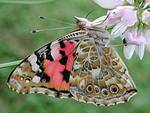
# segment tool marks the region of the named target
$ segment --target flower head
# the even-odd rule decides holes
[[[124,48],[125,57],[128,59],[130,59],[135,51],[136,54],[137,53],[141,60],[143,58],[145,49],[146,47],[146,50],[150,51],[150,11],[149,7],[150,3],[150,0],[143,0],[139,1],[135,0],[123,0],[125,1],[120,1],[120,4],[114,5],[112,3],[112,5],[114,9],[108,10],[108,12],[106,16],[105,22],[104,22],[108,29],[112,28],[111,33],[111,34],[113,38],[118,37],[120,37],[128,42]],[[98,4],[100,5],[103,0],[97,0],[96,0]],[[114,4],[116,4],[115,0],[114,0]],[[105,0],[105,4],[106,2],[108,0]],[[121,5],[121,6],[118,5],[122,4]],[[99,4],[98,2],[99,1]]]
[[[117,37],[121,35],[127,28],[133,26],[137,21],[138,20],[137,17],[136,13],[137,13],[135,9],[134,11],[134,7],[130,6],[120,6],[115,9],[110,11],[108,11],[108,16],[106,22],[107,20],[107,25],[112,25],[114,26],[111,33],[113,37]]]
[[[143,58],[144,54],[145,48],[148,49],[149,49],[149,46],[147,45],[150,45],[150,33],[147,33],[150,31],[140,31],[136,28],[132,28],[130,31],[126,31],[122,37],[125,39],[127,44],[126,45],[125,47],[124,45],[124,53],[126,58],[129,59],[131,58],[134,52],[135,51],[141,60]]]

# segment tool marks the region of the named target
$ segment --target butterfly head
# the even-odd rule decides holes
[[[98,23],[93,22],[88,20],[88,19],[75,16],[75,18],[77,21],[77,28],[82,29],[86,29],[96,27],[96,26]]]

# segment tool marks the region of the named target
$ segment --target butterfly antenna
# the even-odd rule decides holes
[[[95,9],[92,9],[85,17],[85,18],[89,18],[87,17],[95,11]]]
[[[101,19],[101,16],[99,20],[99,18],[94,21],[96,21],[100,24],[97,25],[102,25],[108,18],[110,14],[110,13],[106,16],[104,16],[104,19]]]
[[[40,29],[32,30],[31,33],[36,33],[45,31],[49,31],[60,30],[73,28],[73,26],[67,26],[69,27],[65,27],[59,28],[61,27],[57,28],[52,28],[44,29]]]
[[[39,19],[43,21],[44,20],[48,20],[59,23],[69,25],[75,26],[75,24],[70,23],[61,21],[53,18],[47,19],[47,18],[43,16],[39,16]]]

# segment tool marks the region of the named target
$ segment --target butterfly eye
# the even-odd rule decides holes
[[[107,89],[105,88],[103,88],[101,92],[102,92],[102,95],[107,96],[109,95],[109,93]]]
[[[87,60],[84,64],[84,67],[87,68],[88,68],[90,64],[89,63]]]
[[[113,61],[112,60],[112,65],[115,66],[117,66],[117,62]]]
[[[117,93],[119,91],[119,87],[116,85],[111,85],[110,88],[111,93]]]
[[[31,80],[30,76],[29,78],[28,76],[25,80],[26,83],[29,83]]]
[[[99,87],[95,85],[94,88],[96,94],[99,94],[100,92],[100,88]]]
[[[25,79],[22,77],[20,77],[20,80],[23,81]]]
[[[30,79],[26,79],[25,82],[28,83],[30,82]]]
[[[93,91],[93,86],[92,85],[88,85],[86,89],[86,90],[88,93],[92,93]]]

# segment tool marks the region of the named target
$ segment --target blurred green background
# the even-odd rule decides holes
[[[12,4],[0,3],[0,63],[4,63],[21,59],[30,54],[35,50],[47,43],[75,29],[73,28],[67,29],[46,31],[38,33],[32,34],[31,31],[35,29],[56,28],[60,28],[70,26],[68,23],[75,24],[73,16],[78,16],[85,17],[90,11],[95,10],[87,17],[91,20],[103,15],[107,12],[102,9],[90,0],[53,0],[52,2],[40,4]],[[150,53],[146,53],[143,60],[141,62],[136,55],[130,60],[126,60],[123,55],[123,47],[118,47],[117,49],[120,55],[125,62],[134,80],[138,90],[138,94],[135,96],[127,103],[109,107],[97,107],[93,105],[81,103],[71,99],[58,99],[39,94],[20,95],[14,92],[7,87],[6,82],[10,72],[11,72],[14,67],[10,67],[2,69],[0,69],[0,113],[150,113]],[[42,21],[37,17],[44,16],[48,19]],[[118,39],[117,43],[119,44],[122,42]]]

